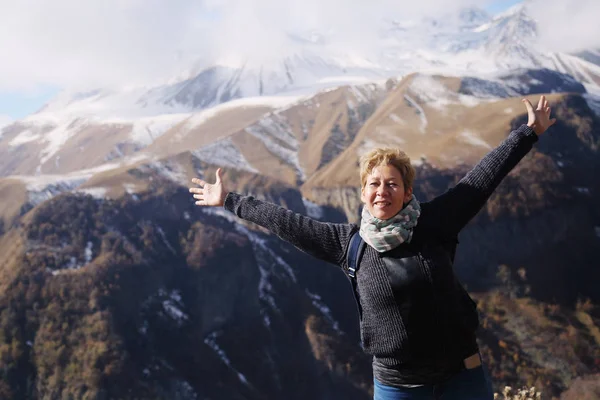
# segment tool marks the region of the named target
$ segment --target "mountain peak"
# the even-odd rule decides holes
[[[458,18],[462,26],[466,28],[475,28],[489,22],[492,18],[486,11],[476,7],[468,7],[460,10],[458,14]]]

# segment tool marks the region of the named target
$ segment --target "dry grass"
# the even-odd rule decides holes
[[[541,399],[542,393],[537,391],[535,387],[528,388],[526,387],[521,388],[514,391],[511,387],[508,386],[503,389],[502,395],[504,397],[500,397],[501,395],[497,393],[494,394],[494,399],[513,400],[537,400]]]

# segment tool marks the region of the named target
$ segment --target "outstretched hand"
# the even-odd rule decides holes
[[[527,109],[528,115],[528,121],[527,125],[533,129],[538,136],[545,132],[546,130],[556,122],[555,118],[550,118],[551,110],[545,97],[543,94],[540,98],[536,109],[534,110],[533,106],[529,100],[524,98],[522,101],[525,105]]]
[[[194,204],[201,206],[223,206],[227,193],[222,182],[221,168],[218,168],[216,172],[216,181],[214,184],[210,184],[199,178],[193,178],[192,182],[200,186],[199,188],[193,187],[189,189],[190,193],[194,193],[193,197],[197,200]]]

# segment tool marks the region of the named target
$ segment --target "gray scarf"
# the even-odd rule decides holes
[[[371,216],[366,207],[363,207],[360,229],[360,234],[364,241],[379,252],[385,252],[393,249],[405,242],[410,242],[412,238],[414,228],[420,215],[421,209],[420,204],[413,194],[411,199],[405,207],[393,217],[386,220],[382,220]]]

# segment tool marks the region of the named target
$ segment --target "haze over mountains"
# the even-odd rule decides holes
[[[411,157],[419,173],[414,192],[427,200],[451,187],[475,162],[526,119],[521,99],[546,94],[559,121],[510,175],[462,235],[456,270],[477,297],[482,315],[481,345],[497,385],[535,385],[551,395],[577,399],[580,388],[593,395],[600,368],[599,270],[593,250],[600,246],[600,185],[594,173],[600,165],[600,50],[592,48],[574,54],[548,53],[535,44],[538,28],[525,3],[495,17],[473,7],[440,19],[383,21],[374,45],[350,49],[330,32],[311,30],[272,38],[283,50],[267,57],[230,57],[209,68],[191,65],[176,79],[145,86],[59,94],[40,111],[0,129],[0,294],[0,364],[3,368],[0,397],[15,398],[225,398],[368,398],[372,384],[369,360],[359,351],[354,303],[346,281],[336,269],[313,260],[270,235],[221,211],[195,208],[185,189],[194,175],[212,179],[216,167],[223,167],[230,190],[252,194],[322,220],[357,222],[359,208],[357,159],[365,150],[378,145],[401,146]]]

